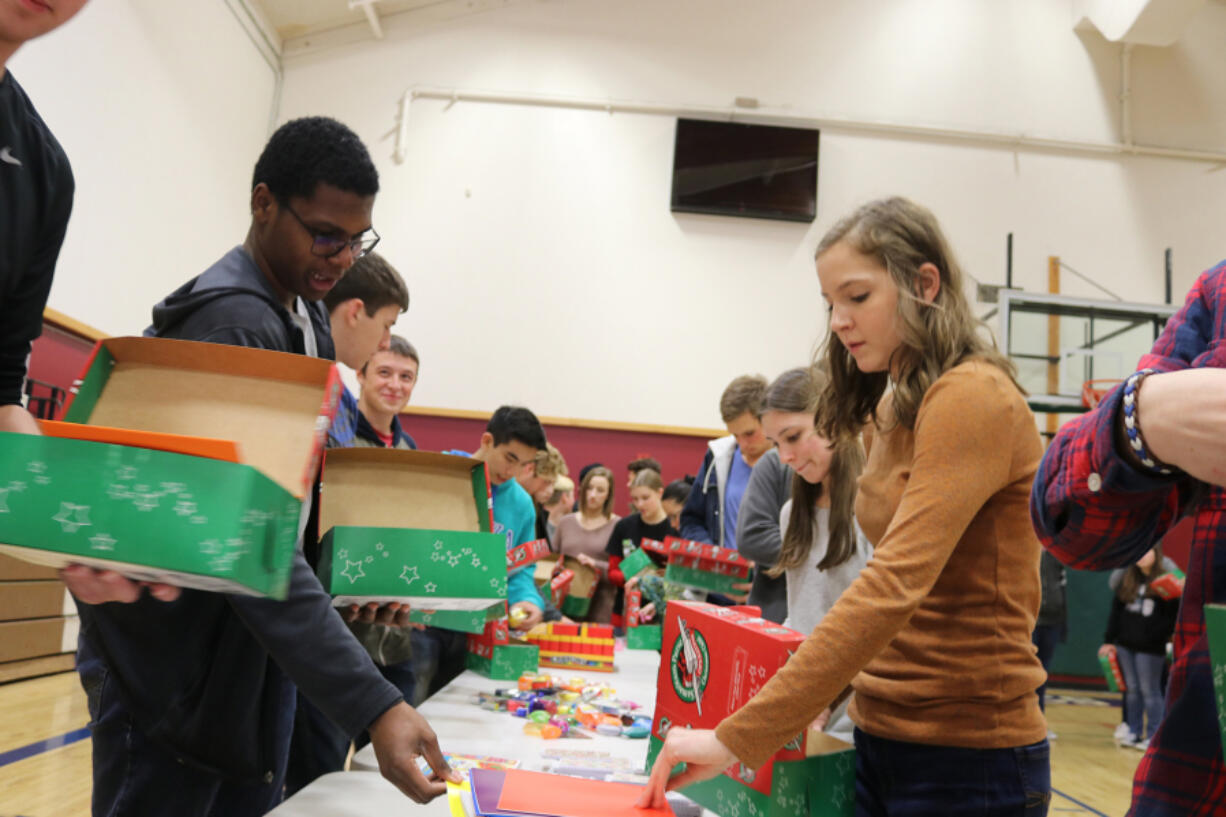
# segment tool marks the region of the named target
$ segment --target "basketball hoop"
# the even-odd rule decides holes
[[[1096,379],[1086,381],[1083,385],[1081,393],[1081,399],[1084,406],[1088,409],[1094,409],[1099,403],[1110,391],[1121,383],[1122,379]]]

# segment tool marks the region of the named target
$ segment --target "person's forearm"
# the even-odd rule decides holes
[[[40,434],[40,428],[33,415],[22,406],[17,404],[0,405],[0,431],[14,432],[32,434]]]

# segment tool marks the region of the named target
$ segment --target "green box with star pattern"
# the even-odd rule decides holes
[[[325,453],[320,504],[321,551],[317,574],[337,605],[398,602],[411,605],[413,619],[468,632],[481,632],[489,615],[504,615],[507,588],[507,538],[492,532],[490,491],[483,462],[470,458],[429,452],[371,448],[331,449]]]
[[[60,567],[74,563],[114,570],[136,580],[165,582],[199,589],[285,598],[297,540],[303,499],[313,482],[324,435],[339,396],[339,378],[332,363],[299,355],[189,341],[127,337],[99,341],[78,383],[63,423],[44,424],[44,436],[0,433],[0,549],[23,560]]]

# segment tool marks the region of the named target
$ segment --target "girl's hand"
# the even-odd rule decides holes
[[[649,781],[644,792],[636,804],[641,808],[662,808],[666,806],[665,792],[716,777],[730,766],[737,762],[737,758],[717,738],[713,730],[693,730],[675,726],[670,730],[652,769]],[[678,763],[687,763],[686,771],[670,778],[671,771]]]
[[[1098,650],[1098,657],[1108,657],[1112,655],[1116,652],[1115,646],[1111,644],[1103,644]]]
[[[828,707],[822,711],[812,723],[810,728],[820,731],[824,731],[830,720],[832,713],[832,708]]]
[[[641,622],[648,622],[654,619],[656,610],[655,603],[653,602],[641,607],[639,613],[639,618]]]
[[[576,558],[582,564],[593,569],[599,569],[599,563],[593,558],[586,554],[578,554]]]
[[[625,590],[628,591],[632,590],[639,584],[640,576],[636,575],[626,581],[625,586]]]

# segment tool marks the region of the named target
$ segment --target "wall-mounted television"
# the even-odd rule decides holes
[[[812,222],[816,215],[817,171],[819,142],[819,130],[681,118],[677,120],[671,196],[671,211]]]

